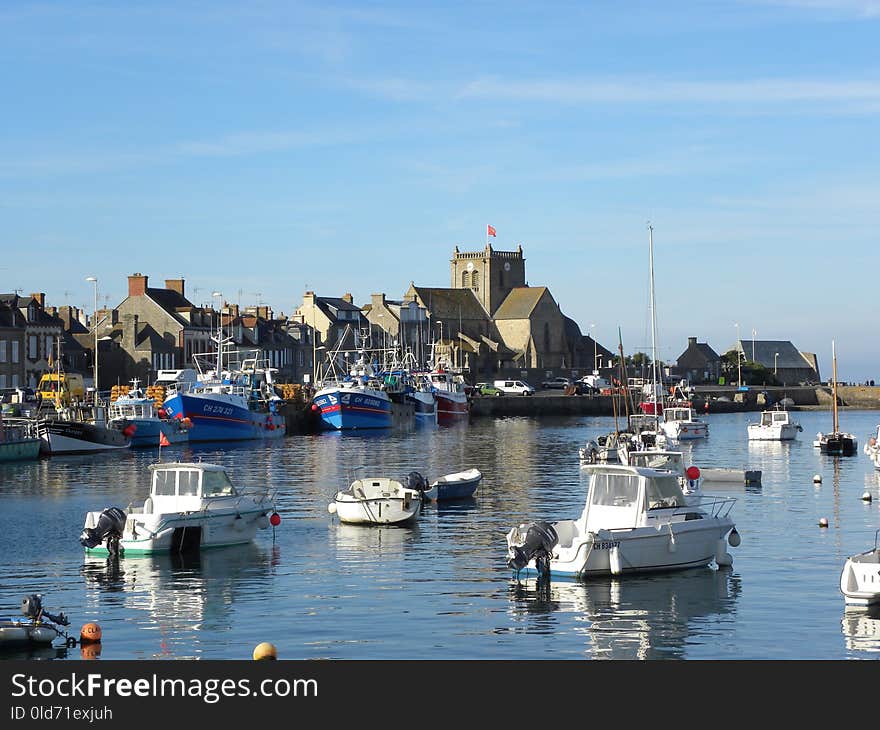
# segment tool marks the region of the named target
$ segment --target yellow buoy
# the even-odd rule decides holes
[[[99,625],[94,622],[88,622],[81,628],[80,637],[81,641],[85,643],[91,643],[100,642],[102,637],[102,631]]]
[[[263,642],[256,646],[253,652],[253,660],[277,660],[277,650],[275,646],[268,642]]]

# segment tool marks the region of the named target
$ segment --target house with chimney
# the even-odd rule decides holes
[[[322,370],[326,369],[328,362],[327,355],[335,351],[339,353],[335,367],[345,369],[347,362],[353,363],[358,358],[357,351],[362,349],[375,347],[370,338],[370,323],[359,306],[355,305],[351,293],[347,293],[340,297],[319,297],[312,291],[305,291],[302,302],[291,316],[291,323],[308,326],[314,334],[314,377],[320,378]]]
[[[216,334],[217,313],[213,309],[194,305],[185,295],[185,282],[183,278],[165,279],[163,288],[149,286],[148,276],[140,273],[128,276],[128,296],[113,310],[106,315],[99,335],[111,338],[120,348],[117,379],[124,383],[136,377],[145,382],[152,382],[159,369],[176,369],[193,366],[193,355],[216,352],[216,346],[211,337]]]
[[[678,377],[686,379],[690,384],[718,383],[721,372],[721,358],[708,344],[698,342],[696,337],[688,337],[688,344],[686,349],[676,360],[676,373]]]
[[[0,388],[8,388],[21,387],[27,385],[26,369],[24,356],[26,340],[26,321],[16,304],[14,299],[15,295],[0,295]]]

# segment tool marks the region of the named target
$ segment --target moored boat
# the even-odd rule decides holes
[[[15,417],[11,418],[5,418],[0,414],[0,462],[34,460],[39,459],[42,442],[36,428],[36,422],[31,419]]]
[[[840,578],[840,589],[845,599],[846,604],[858,606],[869,606],[880,602],[880,551],[878,551],[878,537],[880,530],[875,533],[875,541],[873,549],[849,557],[845,563]]]
[[[482,474],[478,469],[472,468],[465,470],[445,475],[431,482],[423,494],[425,499],[433,501],[440,501],[456,499],[465,499],[473,496],[482,478]]]
[[[55,639],[62,638],[68,643],[68,636],[65,628],[70,622],[62,612],[56,616],[45,611],[42,605],[42,594],[31,594],[22,598],[21,613],[25,618],[8,618],[0,619],[0,650],[7,649],[16,649],[23,646],[36,645],[51,645]]]
[[[132,448],[155,447],[160,443],[160,437],[163,436],[168,445],[186,443],[189,439],[189,428],[190,422],[183,418],[168,418],[164,407],[157,409],[154,399],[147,396],[138,386],[138,380],[133,380],[131,389],[124,395],[111,402],[108,410],[109,414],[108,426],[124,433],[129,430]]]
[[[864,452],[870,459],[876,469],[880,470],[880,425],[878,425],[873,435],[867,439],[867,441],[864,447]]]
[[[842,431],[839,426],[837,384],[837,361],[834,341],[832,341],[832,363],[833,367],[832,384],[832,408],[833,428],[830,433],[819,432],[813,443],[814,447],[818,447],[822,453],[839,456],[848,456],[856,454],[858,446],[858,440],[854,434]]]
[[[41,453],[48,455],[60,455],[89,454],[112,451],[130,448],[133,429],[123,431],[108,427],[104,415],[104,406],[95,406],[90,416],[83,409],[65,408],[57,411],[52,417],[38,419],[36,426],[37,432],[42,440]]]
[[[762,411],[760,421],[756,423],[749,423],[747,427],[748,440],[771,440],[775,441],[794,440],[802,428],[799,423],[791,419],[789,412],[782,409]]]
[[[339,521],[350,524],[365,524],[378,525],[407,523],[417,516],[421,507],[425,480],[416,472],[412,472],[407,479],[409,487],[396,480],[384,477],[361,478],[352,482],[348,488],[338,491],[328,507],[329,513],[338,515]]]
[[[714,561],[719,567],[733,564],[725,545],[738,546],[740,539],[729,513],[736,499],[704,496],[697,503],[688,500],[682,491],[677,475],[668,470],[659,470],[635,466],[599,464],[588,466],[590,477],[585,508],[577,520],[524,523],[512,528],[507,535],[507,564],[518,574],[523,571],[548,579],[553,575],[581,579],[589,576],[677,570],[709,565]]]
[[[224,467],[206,463],[169,462],[150,465],[151,481],[149,495],[140,506],[129,505],[126,512],[116,506],[87,513],[79,541],[88,552],[139,554],[175,552],[249,543],[258,530],[267,528],[274,513],[274,496],[266,486],[238,490],[232,483]]]
[[[437,368],[425,374],[437,404],[437,421],[439,425],[446,426],[458,423],[467,422],[470,412],[470,404],[465,390],[463,377],[442,366],[438,366]]]
[[[696,417],[694,409],[689,406],[667,406],[663,413],[663,420],[660,426],[663,432],[668,439],[675,441],[699,439],[708,437],[708,424]]]

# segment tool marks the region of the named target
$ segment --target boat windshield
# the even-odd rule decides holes
[[[686,502],[677,479],[673,476],[667,477],[659,477],[646,480],[646,496],[648,505],[648,509],[654,509],[685,506]]]
[[[221,471],[204,471],[202,478],[202,493],[204,497],[225,496],[230,496],[235,494],[234,488],[226,473]]]
[[[634,505],[638,497],[639,477],[634,475],[606,474],[598,473],[590,486],[593,504],[601,506],[630,507]]]

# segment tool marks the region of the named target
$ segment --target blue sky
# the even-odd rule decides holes
[[[360,305],[376,291],[398,299],[410,284],[448,286],[452,248],[482,249],[490,223],[498,250],[523,246],[530,285],[547,285],[564,312],[613,350],[620,328],[626,352],[650,349],[647,221],[653,224],[659,355],[674,360],[694,335],[722,354],[736,338],[785,339],[818,356],[823,377],[831,377],[831,339],[835,339],[841,380],[880,379],[874,320],[880,200],[878,121],[880,114],[880,0],[785,0],[529,3],[507,2],[85,2],[0,2],[0,53],[5,101],[0,142],[1,291],[45,291],[50,304],[93,307],[91,275],[98,276],[100,304],[122,301],[131,272],[147,273],[155,285],[182,276],[192,301],[208,304],[212,290],[244,305],[263,301],[284,314],[293,311],[307,288],[330,297],[349,291]]]

